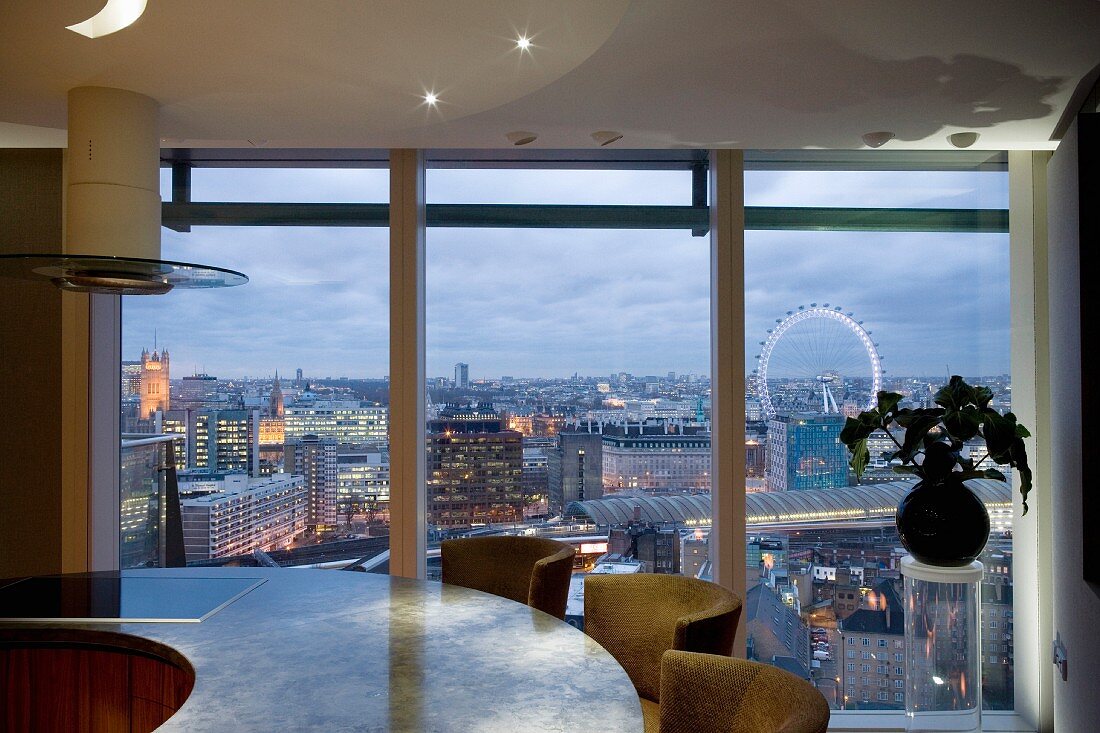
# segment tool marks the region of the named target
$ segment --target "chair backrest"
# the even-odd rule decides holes
[[[716,655],[670,650],[663,655],[661,667],[660,733],[734,733],[744,731],[759,733],[826,733],[831,709],[822,694],[811,683],[776,667],[747,660]]]
[[[616,658],[627,672],[641,697],[656,702],[660,700],[660,666],[663,652],[673,649],[728,655],[732,653],[733,641],[742,606],[741,597],[727,589],[710,582],[674,575],[637,573],[625,575],[590,575],[585,578],[584,630]]]
[[[475,589],[527,604],[559,618],[564,618],[575,550],[568,544],[545,538],[506,536],[446,540],[441,545],[442,582]]]

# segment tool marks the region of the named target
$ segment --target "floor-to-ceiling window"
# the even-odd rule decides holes
[[[187,226],[165,222],[161,256],[170,260],[207,263],[245,272],[251,281],[237,288],[174,292],[162,297],[127,296],[123,299],[121,566],[164,565],[168,534],[182,530],[187,564],[310,564],[372,555],[387,544],[385,522],[389,500],[388,437],[388,252],[385,227],[273,226],[285,203],[382,203],[389,197],[385,169],[344,169],[197,167],[186,170],[190,202],[245,202],[258,226]],[[182,526],[173,527],[161,503],[171,481],[178,485]],[[145,454],[165,450],[165,439],[172,442],[175,471],[150,470]],[[165,168],[164,199],[172,197],[172,177]],[[150,442],[149,435],[167,436]]]
[[[913,484],[912,476],[898,475],[881,455],[892,448],[888,436],[872,448],[872,462],[858,486],[847,464],[849,455],[837,438],[845,420],[874,403],[876,389],[900,392],[907,407],[930,407],[935,392],[953,373],[993,390],[996,410],[1011,410],[1009,355],[1009,248],[1006,220],[1008,181],[1004,164],[987,163],[975,170],[804,170],[796,165],[750,165],[745,177],[746,206],[750,214],[745,249],[747,587],[745,616],[749,656],[785,667],[813,681],[835,708],[850,710],[904,710],[904,612],[898,564],[904,552],[893,524],[893,508]],[[1007,482],[981,480],[972,484],[991,512],[993,531],[986,549],[981,622],[983,705],[988,709],[1013,709],[1012,475]],[[975,440],[971,453],[985,453]]]
[[[625,167],[621,160],[571,165],[428,161],[426,384],[428,576],[435,575],[439,539],[471,533],[535,533],[562,538],[577,546],[577,581],[601,563],[624,570],[714,577],[710,546],[710,396],[708,238],[701,172],[705,157],[688,152]],[[860,633],[861,623],[899,595],[890,492],[905,491],[885,464],[872,466],[861,490],[853,490],[834,425],[882,386],[917,404],[953,372],[993,388],[999,408],[1009,405],[1006,174],[1000,158],[926,163],[914,157],[903,169],[877,170],[830,161],[801,166],[794,157],[760,154],[747,158],[745,280],[745,292],[746,609],[747,653],[808,677],[838,709],[901,709],[905,661],[893,635]],[[141,351],[170,352],[169,411],[195,397],[201,405],[188,420],[150,426],[163,434],[180,433],[176,462],[193,502],[241,489],[241,484],[201,485],[194,472],[243,444],[243,470],[286,474],[306,520],[288,550],[308,564],[378,556],[371,569],[385,569],[377,539],[386,532],[387,443],[377,438],[387,423],[385,177],[383,170],[194,168],[190,174],[190,200],[221,203],[177,209],[165,236],[165,257],[238,268],[253,278],[241,289],[124,301],[123,389],[140,414]],[[986,556],[982,639],[986,707],[1013,707],[1011,487],[988,486],[995,529]],[[140,492],[123,517],[153,516]],[[361,543],[362,555],[325,553],[337,543]],[[283,403],[282,441],[275,441],[272,404]],[[577,587],[569,611],[577,624],[583,611]],[[807,432],[780,448],[776,435]],[[257,451],[248,453],[252,422]],[[278,368],[280,400],[272,401]]]
[[[427,201],[431,205],[485,207],[516,205],[530,208],[507,227],[429,227],[427,241],[427,293],[428,458],[426,482],[430,577],[434,576],[439,540],[472,534],[522,534],[552,537],[572,544],[578,551],[567,617],[575,624],[583,623],[583,575],[612,569],[679,574],[682,525],[670,516],[628,515],[610,523],[593,520],[581,506],[613,498],[624,505],[649,506],[652,498],[688,497],[710,502],[709,240],[660,216],[662,207],[690,207],[693,193],[693,172],[685,161],[672,170],[434,167],[427,172]],[[586,228],[569,221],[572,207],[609,207],[600,223]]]

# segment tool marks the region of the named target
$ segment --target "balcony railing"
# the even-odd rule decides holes
[[[142,567],[173,567],[185,565],[178,487],[175,464],[175,441],[183,439],[181,435],[122,434],[121,438],[119,482],[120,524],[120,567],[124,569]]]

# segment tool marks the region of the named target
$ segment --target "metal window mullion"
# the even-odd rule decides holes
[[[537,205],[521,204],[426,204],[426,226],[438,227],[507,228],[647,229],[686,229],[696,233],[708,230],[710,214],[708,206]],[[1007,233],[1008,211],[997,209],[929,209],[830,207],[744,207],[745,228],[749,230]],[[291,203],[173,202],[162,204],[163,225],[178,231],[186,231],[192,226],[308,226],[381,227],[389,224],[389,205],[378,203]]]

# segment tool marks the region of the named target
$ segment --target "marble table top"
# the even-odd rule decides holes
[[[642,731],[640,701],[625,671],[599,644],[566,623],[521,604],[465,588],[365,573],[295,569],[244,568],[132,570],[162,576],[257,578],[266,581],[200,623],[164,622],[0,624],[0,639],[81,639],[118,644],[103,634],[125,634],[124,645],[152,650],[151,642],[169,646],[188,660],[196,672],[196,684],[187,702],[159,731],[507,731]]]

